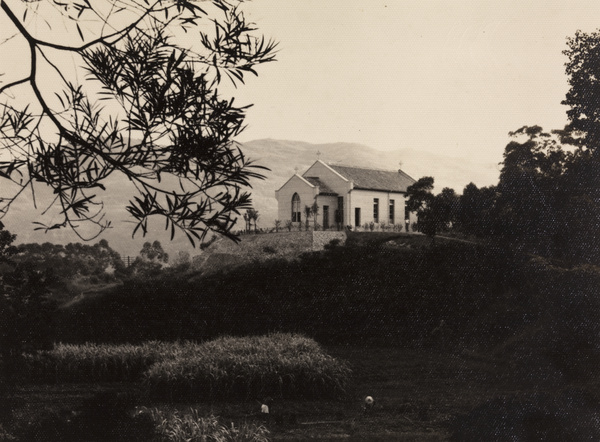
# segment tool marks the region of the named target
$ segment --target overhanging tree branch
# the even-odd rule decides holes
[[[173,237],[175,230],[182,230],[191,241],[200,240],[211,230],[229,236],[237,214],[250,205],[249,194],[239,189],[250,186],[250,179],[262,178],[261,169],[246,158],[232,140],[243,130],[246,106],[236,107],[233,100],[221,99],[218,90],[224,72],[234,81],[243,81],[245,73],[255,74],[256,65],[274,60],[275,43],[252,35],[255,26],[246,23],[242,13],[230,1],[216,0],[212,2],[224,14],[223,22],[213,18],[215,33],[212,37],[197,27],[197,22],[208,13],[186,0],[159,0],[147,6],[129,26],[106,35],[102,35],[80,46],[70,46],[38,39],[31,34],[3,0],[2,9],[28,43],[31,63],[29,76],[2,87],[1,92],[19,84],[29,83],[41,112],[37,117],[5,106],[5,124],[0,122],[0,148],[11,157],[2,176],[12,180],[12,174],[26,169],[29,179],[52,186],[64,220],[43,228],[50,229],[68,226],[77,231],[80,223],[92,223],[99,227],[99,233],[110,225],[105,219],[102,202],[96,193],[88,194],[87,190],[96,189],[100,194],[105,188],[103,182],[116,173],[125,175],[137,188],[138,195],[131,200],[128,210],[136,221],[135,231],[146,232],[149,217],[162,216]],[[76,54],[89,75],[83,84],[72,84],[58,61],[48,59],[44,47]],[[37,79],[39,64],[43,60],[57,72],[62,83],[59,88],[42,86]],[[177,43],[176,27],[199,31],[199,48],[185,48]],[[175,178],[175,188],[164,185],[167,177]],[[104,17],[101,33],[109,23]],[[102,99],[109,111],[99,106]],[[53,109],[59,101],[62,111]],[[45,120],[55,129],[49,131]],[[109,9],[114,12],[118,0]],[[87,2],[76,7],[86,9]],[[100,97],[94,84],[100,85]]]

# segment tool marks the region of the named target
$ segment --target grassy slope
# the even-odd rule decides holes
[[[278,233],[258,234],[251,234],[241,235],[239,244],[225,238],[218,239],[207,248],[195,265],[204,274],[213,273],[220,270],[229,271],[238,266],[268,259],[295,259],[302,253],[311,250],[312,244],[311,232],[283,231]]]
[[[440,345],[446,338],[469,347],[498,346],[506,340],[535,326],[554,307],[549,321],[557,320],[561,299],[560,285],[565,277],[586,282],[590,277],[545,269],[545,264],[528,263],[525,258],[463,243],[438,241],[438,247],[430,249],[428,239],[419,235],[366,233],[349,235],[348,245],[329,252],[305,255],[294,263],[281,259],[265,261],[258,257],[267,245],[280,257],[297,258],[297,251],[282,252],[281,246],[271,243],[278,235],[248,235],[240,246],[228,244],[236,253],[214,244],[215,255],[236,257],[227,273],[217,272],[206,277],[199,275],[177,276],[163,280],[131,282],[113,292],[87,300],[62,311],[58,322],[62,331],[59,340],[96,339],[114,341],[156,339],[198,339],[225,333],[263,333],[276,330],[304,332],[322,340],[354,342],[374,338],[402,345],[426,344]],[[587,283],[579,291],[586,294],[592,285]],[[575,285],[570,282],[564,290],[571,290]],[[262,259],[272,256],[262,252]],[[295,233],[301,239],[304,233]],[[584,295],[581,302],[588,302]]]
[[[272,422],[276,437],[301,440],[321,433],[336,436],[353,434],[363,439],[385,434],[391,440],[433,440],[446,437],[452,429],[486,431],[491,428],[523,433],[541,434],[537,425],[559,432],[570,426],[570,432],[587,431],[600,438],[592,413],[598,412],[599,385],[596,374],[598,363],[598,270],[593,268],[561,269],[540,260],[509,255],[464,244],[428,250],[426,237],[370,234],[349,237],[351,256],[342,249],[278,268],[256,266],[242,267],[227,276],[218,274],[195,282],[196,297],[214,297],[220,319],[237,318],[250,330],[263,322],[253,322],[258,312],[267,321],[269,308],[281,315],[287,304],[276,304],[280,298],[299,301],[287,306],[297,318],[307,319],[306,324],[347,327],[345,332],[369,331],[365,326],[393,311],[391,307],[408,306],[404,319],[425,328],[429,339],[416,341],[429,347],[387,348],[359,345],[357,335],[346,334],[347,346],[328,347],[333,355],[350,361],[355,371],[354,389],[348,402],[284,402],[274,405],[289,416],[296,415],[298,424]],[[75,310],[73,319],[96,314],[103,318],[106,329],[128,321],[152,321],[164,332],[184,332],[185,316],[197,321],[203,311],[184,302],[185,310],[176,307],[181,294],[160,295],[160,288],[152,297],[114,296],[107,299],[98,298],[85,309]],[[413,299],[400,289],[398,296],[379,298],[367,279],[370,275],[379,280],[389,277],[387,289],[415,279]],[[202,405],[228,419],[246,419],[255,412],[256,403]],[[365,416],[360,412],[361,398],[368,393],[376,398],[375,412]],[[332,280],[342,284],[343,298],[330,297],[326,304],[319,301],[331,295]],[[346,325],[335,323],[326,313],[343,313],[354,319]],[[440,318],[446,319],[446,332],[436,334],[440,329]],[[152,299],[161,309],[152,312]],[[113,309],[103,310],[107,303],[113,304]],[[249,305],[267,310],[249,310]],[[345,255],[355,261],[341,261]],[[264,300],[260,299],[266,293],[273,295]],[[247,273],[262,269],[267,273]],[[312,275],[306,281],[301,275]]]

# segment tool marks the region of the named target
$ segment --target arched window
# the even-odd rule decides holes
[[[295,192],[292,198],[292,211],[291,218],[292,222],[301,222],[301,201],[299,195]]]

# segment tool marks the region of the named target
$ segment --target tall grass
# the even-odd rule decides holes
[[[180,344],[169,344],[152,340],[142,345],[134,345],[126,344],[120,345],[98,344],[89,343],[81,345],[59,344],[50,350],[24,355],[25,361],[24,374],[31,380],[46,382],[97,382],[130,381],[139,379],[142,373],[155,363],[169,357],[173,357],[180,349]]]
[[[226,337],[203,343],[183,342],[172,343],[153,341],[138,345],[120,345],[94,344],[76,345],[60,344],[51,350],[25,355],[24,373],[29,379],[40,382],[106,382],[143,380],[151,397],[162,400],[182,400],[203,401],[217,399],[256,399],[268,396],[294,398],[298,397],[327,398],[343,396],[348,383],[350,371],[347,365],[327,355],[315,341],[299,335],[289,334],[271,334],[273,335],[238,338]]]
[[[183,353],[175,358],[156,363],[145,372],[144,380],[150,394],[157,398],[174,401],[181,400],[207,400],[240,398],[245,399],[262,398],[269,396],[292,398],[329,398],[342,396],[345,392],[351,371],[346,364],[336,360],[325,353],[315,341],[298,335],[288,334],[275,334],[267,336],[238,338],[220,338],[200,345],[191,353]]]
[[[198,441],[207,442],[211,441],[226,442],[265,442],[269,441],[269,432],[267,428],[262,425],[250,424],[243,424],[236,426],[233,424],[226,426],[220,423],[218,418],[214,416],[204,417],[199,416],[198,411],[193,408],[189,414],[182,415],[176,412],[171,413],[167,413],[156,410],[152,410],[152,417],[157,425],[157,432],[161,441],[184,442],[193,442]]]

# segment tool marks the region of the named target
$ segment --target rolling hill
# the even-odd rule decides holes
[[[481,187],[497,183],[498,169],[496,164],[483,163],[411,149],[401,149],[394,151],[380,151],[364,145],[348,143],[314,144],[297,141],[265,139],[244,143],[242,148],[246,155],[257,163],[270,169],[265,180],[254,180],[252,190],[254,206],[260,213],[258,227],[271,228],[276,217],[277,205],[274,194],[297,170],[300,174],[319,158],[325,162],[387,169],[400,168],[415,179],[425,176],[434,176],[437,192],[444,187],[450,187],[461,193],[465,185],[472,182]],[[132,239],[131,234],[133,228],[125,208],[128,198],[133,192],[131,183],[124,177],[114,177],[107,184],[107,189],[103,196],[107,218],[112,221],[112,227],[101,236],[123,256],[136,256],[145,241],[159,240],[170,254],[174,255],[180,250],[187,250],[192,254],[199,253],[193,250],[183,235],[177,235],[172,243],[161,222],[157,222],[145,239],[139,235]],[[7,217],[3,221],[9,231],[17,234],[17,243],[39,242],[65,243],[82,241],[68,229],[53,230],[48,232],[35,231],[33,222],[43,220],[44,201],[50,201],[51,194],[40,187],[36,191],[37,210],[33,206],[31,194],[24,195],[15,203]]]

